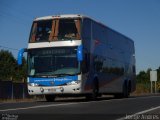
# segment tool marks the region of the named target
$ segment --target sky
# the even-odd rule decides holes
[[[160,67],[160,0],[0,0],[0,49],[7,49],[11,51],[15,57],[17,57],[18,49],[22,48],[26,48],[33,19],[39,17],[51,15],[68,14],[81,14],[86,15],[96,20],[117,31],[132,39],[135,44],[136,68],[137,72],[150,68],[154,70]]]

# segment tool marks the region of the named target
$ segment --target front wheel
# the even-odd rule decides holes
[[[99,92],[99,89],[98,80],[95,80],[92,88],[93,88],[92,93],[88,95],[86,95],[86,99],[91,100],[96,100],[98,96]]]
[[[45,99],[46,97],[47,102],[51,102],[55,101],[55,95],[45,95]]]

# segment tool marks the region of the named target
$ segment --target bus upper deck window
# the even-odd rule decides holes
[[[80,25],[81,27],[80,19],[54,19],[50,20],[47,20],[35,21],[32,26],[31,34],[30,38],[30,42],[41,42],[52,41],[63,40],[78,39],[76,40],[80,39]]]
[[[60,19],[59,21],[59,25],[58,29],[59,31],[58,32],[58,36],[59,40],[70,39],[80,39],[80,20],[74,19]]]
[[[49,40],[50,32],[51,34],[52,21],[50,20],[46,20],[44,21],[37,21],[33,23],[32,29],[31,33],[30,42],[35,42],[48,41]]]

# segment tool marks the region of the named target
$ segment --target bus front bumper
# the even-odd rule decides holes
[[[28,85],[28,91],[29,95],[38,95],[53,94],[74,94],[81,93],[81,91],[80,87],[81,89],[80,84],[81,83],[73,85],[58,86],[32,86]]]

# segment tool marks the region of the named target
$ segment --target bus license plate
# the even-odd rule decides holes
[[[60,89],[56,88],[52,88],[47,90],[50,92],[60,92]]]
[[[56,92],[56,89],[54,88],[52,88],[47,90],[50,92]]]

